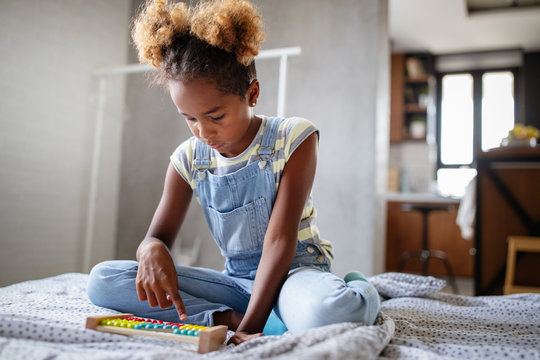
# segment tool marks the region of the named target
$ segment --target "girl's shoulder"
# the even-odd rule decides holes
[[[276,150],[282,152],[286,161],[300,144],[309,136],[315,132],[319,138],[319,130],[310,120],[300,117],[290,117],[281,119],[281,120],[276,141]]]
[[[195,184],[192,174],[192,167],[197,139],[193,136],[186,140],[179,145],[174,151],[170,157],[171,162],[177,171],[186,182],[193,188]]]
[[[288,117],[286,118],[280,118],[280,124],[279,129],[282,131],[286,131],[287,135],[298,131],[303,131],[304,129],[311,128],[317,130],[314,124],[309,120],[305,118],[299,117]]]

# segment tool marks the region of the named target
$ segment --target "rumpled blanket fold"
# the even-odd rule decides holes
[[[6,287],[0,289],[0,358],[5,359],[126,359],[132,360],[177,359],[270,359],[376,359],[378,355],[389,342],[394,332],[394,322],[382,313],[374,326],[368,326],[356,323],[342,323],[309,330],[303,333],[261,337],[237,346],[229,345],[215,352],[207,354],[196,354],[185,350],[195,350],[193,345],[166,340],[142,337],[130,337],[99,332],[85,329],[85,318],[91,315],[114,314],[115,311],[98,307],[91,303],[86,294],[87,274],[72,273],[44,279],[25,282]]]

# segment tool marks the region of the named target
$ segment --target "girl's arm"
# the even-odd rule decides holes
[[[315,173],[316,163],[317,134],[313,133],[303,141],[290,157],[284,169],[267,231],[265,235],[262,254],[254,284],[253,290],[246,313],[237,330],[237,334],[231,339],[231,343],[239,343],[249,338],[248,334],[252,334],[261,332],[276,301],[280,290],[286,278],[295,256],[298,233],[298,228],[303,210],[311,190]]]
[[[164,309],[174,305],[179,315],[180,320],[184,320],[186,316],[185,308],[178,291],[178,283],[176,269],[169,250],[173,244],[179,230],[187,212],[192,195],[192,189],[176,171],[170,163],[167,172],[162,196],[146,236],[137,249],[137,258],[139,265],[136,280],[136,287],[138,296],[141,301],[147,300],[151,307],[159,306]]]

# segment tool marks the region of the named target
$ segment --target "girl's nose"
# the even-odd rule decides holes
[[[208,140],[212,139],[215,132],[213,128],[209,125],[207,124],[199,123],[199,136],[201,139]]]

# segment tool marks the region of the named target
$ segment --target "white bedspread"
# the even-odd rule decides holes
[[[236,346],[225,346],[219,351],[202,355],[184,351],[191,345],[165,340],[141,337],[127,337],[84,329],[85,320],[88,315],[110,314],[115,312],[92,305],[86,295],[87,275],[74,273],[12,285],[0,289],[0,359],[7,359],[194,359],[352,359],[401,358],[405,359],[470,358],[540,359],[540,295],[516,295],[501,297],[467,297],[450,295],[436,292],[445,284],[437,279],[400,274],[384,274],[370,278],[387,300],[383,302],[382,312],[374,326],[366,326],[352,323],[338,324],[310,330],[300,334],[262,337]]]

